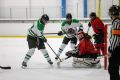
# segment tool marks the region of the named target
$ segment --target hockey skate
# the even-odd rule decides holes
[[[25,69],[27,66],[28,65],[24,62],[23,61],[22,66],[21,68]]]
[[[58,60],[58,57],[60,56],[60,54],[57,54],[57,56],[55,57],[55,60]],[[57,57],[58,56],[58,57]]]
[[[47,62],[51,65],[54,63],[51,61]]]

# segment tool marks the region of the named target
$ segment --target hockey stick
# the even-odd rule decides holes
[[[57,55],[55,52],[47,42],[46,41],[47,44],[51,49],[57,57],[57,59],[58,57],[61,62],[61,60]],[[38,39],[38,36],[31,30],[31,31]]]
[[[42,33],[46,35],[49,34],[59,34],[57,33]]]
[[[62,62],[71,57],[72,56],[67,56],[69,57],[63,58],[60,60],[62,61],[58,61],[57,64],[58,68],[60,66],[60,62]]]
[[[87,33],[88,33],[90,26],[87,31]]]
[[[8,67],[4,67],[0,66],[1,69],[11,69],[11,67],[9,65]]]
[[[57,56],[57,54],[55,52],[47,42],[46,41],[47,44],[51,49],[60,61],[62,60]]]

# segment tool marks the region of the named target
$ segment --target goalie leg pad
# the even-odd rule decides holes
[[[95,68],[93,67],[97,68],[100,68],[101,67],[100,60],[99,59],[87,58],[73,58],[73,61],[72,66],[78,68]]]

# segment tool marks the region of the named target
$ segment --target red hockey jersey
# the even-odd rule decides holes
[[[86,54],[87,53],[93,53],[93,54],[98,52],[96,51],[95,50],[95,49],[92,43],[90,43],[92,42],[86,39],[84,39],[80,41],[79,46],[80,50],[79,51],[79,55],[81,56]]]
[[[92,26],[95,33],[100,34],[98,33],[103,33],[104,31],[104,25],[102,21],[101,21],[98,17],[94,19],[91,23]]]

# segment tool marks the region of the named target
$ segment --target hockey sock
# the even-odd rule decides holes
[[[102,54],[104,54],[104,43],[100,44],[100,46]]]
[[[67,45],[62,43],[58,51],[59,56],[60,55],[66,46]]]
[[[100,45],[98,44],[96,44],[94,45],[96,49],[98,54],[100,54]]]
[[[75,44],[71,43],[70,46],[73,51],[75,48]]]
[[[40,50],[48,62],[51,61],[51,60],[48,53],[46,49],[40,49]]]
[[[35,49],[36,48],[33,48],[29,49],[29,50],[26,55],[23,62],[27,63],[28,61],[34,53]]]

